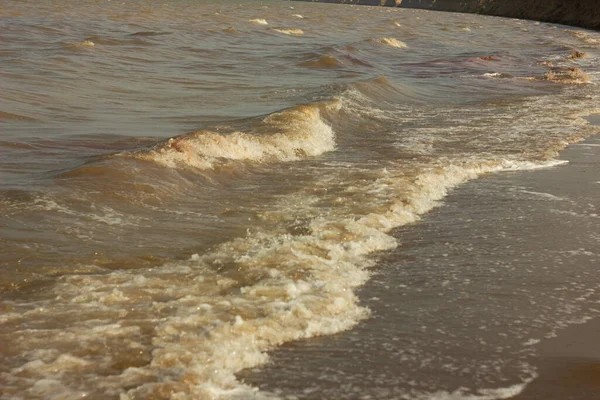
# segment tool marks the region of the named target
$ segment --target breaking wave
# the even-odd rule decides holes
[[[320,115],[320,109],[339,109],[339,102],[298,106],[278,113],[271,114],[263,120],[259,129],[253,132],[242,132],[238,131],[225,134],[212,131],[200,131],[172,138],[157,145],[152,149],[121,153],[120,156],[133,157],[142,160],[152,161],[171,168],[189,166],[200,169],[211,169],[228,161],[236,160],[267,163],[271,162],[292,161],[312,156],[316,156],[335,149],[335,136],[331,127],[324,122]]]

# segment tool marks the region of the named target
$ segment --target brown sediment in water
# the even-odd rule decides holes
[[[467,59],[468,62],[478,62],[483,61],[487,62],[492,61],[500,61],[502,60],[498,57],[493,55],[489,55],[485,56],[481,56]]]
[[[560,83],[567,84],[582,84],[590,82],[590,77],[582,70],[579,68],[573,67],[575,68],[553,68],[544,75],[541,79],[543,80]]]
[[[580,51],[576,50],[568,57],[571,59],[578,59],[585,58],[587,57],[587,53]]]
[[[489,56],[483,56],[478,58],[485,61],[498,61],[501,59],[497,57],[492,55],[487,55]]]
[[[571,31],[572,36],[583,40],[586,44],[591,45],[595,45],[600,44],[600,40],[590,37],[588,33],[583,31]]]
[[[35,121],[35,119],[33,118],[17,114],[16,114],[0,111],[0,121],[5,120],[20,120],[31,121]]]
[[[541,64],[550,67],[550,70],[546,72],[543,76],[526,77],[523,79],[534,81],[543,81],[564,84],[586,84],[590,82],[590,76],[578,67],[571,67],[567,68],[563,67],[557,67],[551,62],[545,62]]]
[[[299,64],[299,66],[311,68],[322,68],[326,69],[333,68],[338,68],[344,65],[337,59],[337,58],[331,55],[327,54],[319,57],[317,59],[305,62]]]

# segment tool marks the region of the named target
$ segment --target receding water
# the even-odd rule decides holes
[[[428,249],[398,241],[391,231],[414,222],[442,201],[451,188],[487,173],[552,167],[564,164],[556,155],[569,144],[599,133],[584,117],[598,112],[600,33],[527,21],[429,11],[274,1],[18,1],[0,0],[0,291],[0,397],[7,399],[189,399],[275,396],[278,390],[258,391],[235,376],[244,369],[265,364],[268,351],[290,341],[341,332],[357,326],[370,326],[370,310],[359,301],[355,292],[375,271],[383,276],[394,261]],[[506,335],[502,348],[491,349],[480,336],[467,329],[454,332],[479,343],[466,355],[430,335],[429,351],[447,351],[449,370],[459,367],[472,386],[467,390],[488,389],[489,399],[517,391],[536,374],[526,357],[504,360],[501,349],[529,348],[536,339],[525,329],[508,329],[495,318],[486,319],[486,308],[497,304],[525,279],[515,265],[510,265],[487,305],[460,269],[453,269],[442,288],[461,288],[455,295],[438,299],[440,326],[449,326],[456,310],[476,298],[480,301],[469,309],[490,332]],[[420,284],[407,278],[404,291],[389,287],[385,300],[391,307],[410,306],[419,320]],[[424,398],[447,388],[442,377],[434,376],[411,392],[381,394],[382,398]],[[408,362],[401,379],[410,380],[413,366],[444,361],[444,356],[415,364],[421,355],[409,353],[417,334],[398,347],[407,351],[397,359]],[[548,331],[569,321],[539,318]],[[463,259],[486,256],[484,246],[462,254]],[[548,284],[542,275],[528,281],[535,289]],[[501,321],[515,321],[518,315],[508,308]],[[510,207],[510,202],[499,197],[496,207]],[[342,392],[322,394],[324,398],[342,398]]]

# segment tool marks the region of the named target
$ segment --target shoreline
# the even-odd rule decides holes
[[[597,340],[600,335],[600,316],[596,316],[581,324],[574,324],[560,330],[555,337],[542,341],[537,346],[537,359],[538,377],[531,382],[520,394],[514,397],[515,400],[532,400],[561,399],[586,400],[594,398],[600,394],[600,347]],[[596,136],[571,145],[561,153],[561,158],[569,159],[570,163],[583,161],[582,153],[588,144],[594,147],[600,146],[600,134]],[[600,172],[600,150],[596,150],[595,162],[588,165]],[[584,118],[593,125],[600,126],[600,114]],[[600,182],[595,183],[600,186]]]
[[[524,19],[575,26],[589,29],[600,30],[600,8],[595,0],[575,0],[571,1],[559,0],[544,1],[540,0],[504,0],[499,2],[494,0],[375,0],[291,0],[295,1],[306,1],[328,3],[336,3],[360,5],[424,9],[436,11],[467,13],[472,13],[502,17]]]
[[[600,335],[600,316],[582,324],[569,326],[558,333],[557,337],[549,339],[539,344],[537,365],[539,376],[528,385],[519,395],[515,396],[514,400],[571,399],[578,400],[593,399],[597,397],[600,392],[600,347],[598,347],[597,340]]]
[[[583,257],[579,254],[570,258],[545,254],[553,247],[594,251],[593,242],[585,229],[593,229],[600,236],[600,228],[592,223],[583,228],[578,216],[567,224],[555,227],[538,218],[545,216],[561,220],[563,214],[548,214],[549,208],[568,203],[556,200],[570,196],[595,200],[600,191],[600,134],[563,149],[559,158],[569,160],[568,165],[542,170],[507,172],[488,175],[462,185],[449,194],[442,207],[433,210],[418,223],[398,229],[395,235],[401,244],[392,254],[382,255],[376,275],[359,290],[360,303],[372,309],[372,316],[351,330],[335,335],[286,344],[270,353],[272,362],[259,368],[244,371],[237,375],[247,383],[286,398],[292,396],[297,399],[348,398],[434,398],[440,397],[486,399],[513,398],[517,400],[589,400],[594,393],[600,393],[600,350],[596,340],[600,331],[600,317],[595,309],[600,291],[587,288],[585,301],[578,302],[576,290],[561,303],[551,299],[557,291],[584,284],[596,269],[597,256]],[[538,315],[537,305],[516,312],[518,324],[532,324],[525,336],[518,336],[497,346],[516,358],[511,361],[493,351],[485,354],[478,346],[477,341],[493,343],[497,336],[513,331],[513,319],[500,314],[515,309],[511,293],[489,286],[506,278],[489,277],[482,298],[490,296],[491,306],[484,305],[481,316],[494,315],[492,322],[498,327],[478,338],[476,317],[470,325],[463,320],[478,303],[468,297],[455,299],[440,310],[415,311],[446,289],[447,282],[424,281],[423,269],[435,268],[448,278],[454,252],[461,252],[469,243],[481,243],[480,260],[492,261],[505,255],[496,255],[482,243],[472,231],[475,218],[498,211],[496,215],[482,225],[497,224],[493,229],[499,234],[491,240],[499,251],[513,251],[525,261],[510,274],[523,274],[524,279],[530,276],[535,254],[541,255],[539,271],[549,276],[536,274],[533,282],[539,282],[538,294],[531,298],[532,304],[539,303],[551,309],[545,319]],[[480,383],[468,390],[472,373],[448,372],[440,365],[410,368],[408,347],[428,340],[435,347],[431,353],[467,360],[472,356],[474,367],[495,357],[507,372],[494,384]],[[499,200],[505,209],[494,211],[497,194],[510,192],[514,187],[520,198],[507,204],[508,196]],[[440,387],[433,394],[414,389],[420,380],[437,381]],[[462,270],[459,274],[473,285],[478,276],[489,271]],[[445,326],[436,319],[449,314],[462,315],[460,320]],[[520,363],[530,364],[536,372],[525,373],[510,369]],[[586,117],[593,125],[600,126],[600,116]],[[550,285],[549,300],[544,299],[544,285]],[[531,292],[530,285],[524,283],[523,293]],[[446,337],[453,328],[456,333],[451,340]],[[600,288],[600,282],[592,281],[590,287]],[[533,251],[527,257],[520,247]],[[518,232],[522,237],[511,237],[510,232]],[[449,283],[450,292],[460,288]],[[541,330],[537,321],[545,320]],[[406,376],[415,377],[408,384]],[[464,343],[453,347],[458,339]],[[417,358],[428,358],[417,352]],[[433,318],[423,317],[430,312]]]

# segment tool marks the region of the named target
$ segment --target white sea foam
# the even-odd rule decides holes
[[[583,218],[587,219],[590,218],[600,218],[598,214],[591,213],[593,214],[583,213],[578,213],[573,211],[559,210],[552,209],[550,212],[558,214],[562,214],[567,215],[574,217]]]
[[[248,21],[250,22],[262,25],[268,25],[268,22],[264,19],[253,19]]]
[[[375,42],[379,44],[391,47],[398,48],[407,48],[408,46],[403,42],[397,39],[393,38],[378,38],[376,39],[371,39]]]
[[[121,226],[126,225],[136,225],[139,223],[139,219],[134,216],[127,216],[107,206],[94,206],[87,210],[78,210],[73,207],[71,207],[57,203],[55,200],[47,197],[37,197],[33,203],[33,209],[37,209],[45,211],[52,211],[75,217],[82,221],[91,220],[108,225],[117,225]]]
[[[417,396],[414,399],[421,400],[494,400],[509,399],[521,393],[534,378],[528,378],[526,382],[517,384],[503,388],[487,389],[481,389],[474,393],[469,393],[463,389],[459,389],[453,392],[448,392],[442,391],[434,393]]]
[[[590,147],[600,147],[600,144],[588,143],[579,143],[577,144],[573,144],[577,146]]]
[[[501,169],[505,171],[531,170],[549,168],[567,164],[570,162],[567,160],[553,160],[537,162],[528,161],[508,160],[503,160]]]
[[[522,190],[519,192],[529,194],[548,199],[549,200],[560,201],[564,201],[565,199],[561,197],[553,195],[549,193],[544,193],[532,191]]]
[[[294,28],[290,29],[280,28],[275,28],[272,30],[274,30],[281,33],[289,35],[302,35],[305,33],[301,30],[303,29]]]

